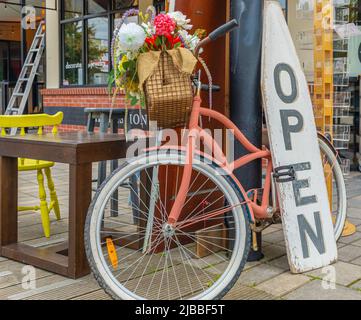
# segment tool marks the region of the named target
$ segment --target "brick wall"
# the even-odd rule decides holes
[[[45,89],[41,90],[43,101],[44,112],[50,114],[54,114],[59,111],[64,112],[64,120],[62,125],[60,128],[61,131],[77,131],[86,129],[86,116],[84,113],[84,108],[108,108],[112,107],[112,95],[109,95],[107,88],[101,87],[103,88],[71,88],[49,89]],[[113,106],[115,108],[124,108],[124,95],[118,93]]]

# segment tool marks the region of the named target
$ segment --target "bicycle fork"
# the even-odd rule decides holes
[[[168,218],[168,224],[173,227],[177,222],[181,213],[181,211],[186,200],[191,180],[193,168],[193,160],[195,151],[195,147],[197,135],[197,131],[192,131],[194,132],[190,132],[186,149],[186,161],[180,187],[177,195],[176,196],[175,200]]]

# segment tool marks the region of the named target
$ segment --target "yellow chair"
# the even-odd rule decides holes
[[[50,212],[53,210],[56,216],[57,220],[61,220],[59,204],[50,168],[54,166],[55,162],[20,158],[18,162],[18,171],[37,171],[37,178],[39,189],[39,193],[40,205],[31,207],[19,207],[17,211],[28,211],[33,210],[42,212],[41,213],[42,224],[45,236],[48,238],[50,237]],[[60,112],[54,115],[41,114],[33,115],[24,115],[18,116],[14,115],[10,116],[0,116],[0,121],[1,135],[3,136],[7,135],[7,129],[14,128],[21,128],[20,135],[25,136],[25,128],[38,128],[37,133],[42,136],[43,132],[43,127],[52,127],[52,134],[57,135],[58,127],[62,122],[64,113]],[[47,202],[44,181],[44,172],[46,177],[50,196],[50,203]]]

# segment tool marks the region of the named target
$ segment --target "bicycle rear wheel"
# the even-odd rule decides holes
[[[338,241],[342,234],[347,214],[347,199],[346,188],[343,173],[340,165],[336,156],[334,152],[326,142],[320,139],[319,140],[320,150],[325,176],[326,183],[330,205],[334,227],[335,239]]]
[[[115,299],[150,299],[165,300],[184,299],[219,299],[227,293],[239,277],[247,258],[250,245],[250,233],[248,210],[239,193],[228,176],[220,174],[215,165],[198,161],[193,164],[192,181],[180,219],[175,226],[168,226],[167,219],[181,181],[185,155],[177,152],[155,152],[130,161],[113,173],[101,187],[94,198],[88,213],[85,231],[85,243],[88,259],[93,272],[100,285]]]

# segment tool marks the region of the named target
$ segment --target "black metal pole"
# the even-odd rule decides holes
[[[21,39],[21,66],[23,67],[24,64],[26,59],[27,53],[27,44],[26,37],[27,35],[26,30],[23,25],[24,18],[25,20],[26,15],[23,11],[23,9],[26,5],[26,0],[21,0],[20,5],[21,3],[21,21],[20,25],[21,31],[20,29]],[[28,103],[27,103],[25,108],[24,113],[27,114],[28,112]]]
[[[231,36],[231,81],[230,91],[231,119],[252,143],[258,147],[262,147],[262,115],[260,83],[261,69],[262,43],[263,10],[264,0],[232,0],[231,5],[231,10],[232,18],[237,19],[240,23],[240,28],[233,32]],[[262,187],[262,172],[261,161],[255,161],[250,164],[236,171],[236,175],[239,179],[246,190]],[[261,245],[261,234],[257,234],[256,238],[257,242],[257,246],[253,246],[248,260],[258,260],[263,257]],[[235,144],[235,158],[240,156],[249,153],[239,144]]]
[[[22,22],[25,17],[25,15],[22,11],[25,6],[26,6],[26,2],[25,0],[21,0],[21,21],[20,26],[21,30],[20,35],[21,33],[21,61],[22,65],[23,65],[26,58],[27,51],[26,38],[26,31],[24,27],[23,26]]]

